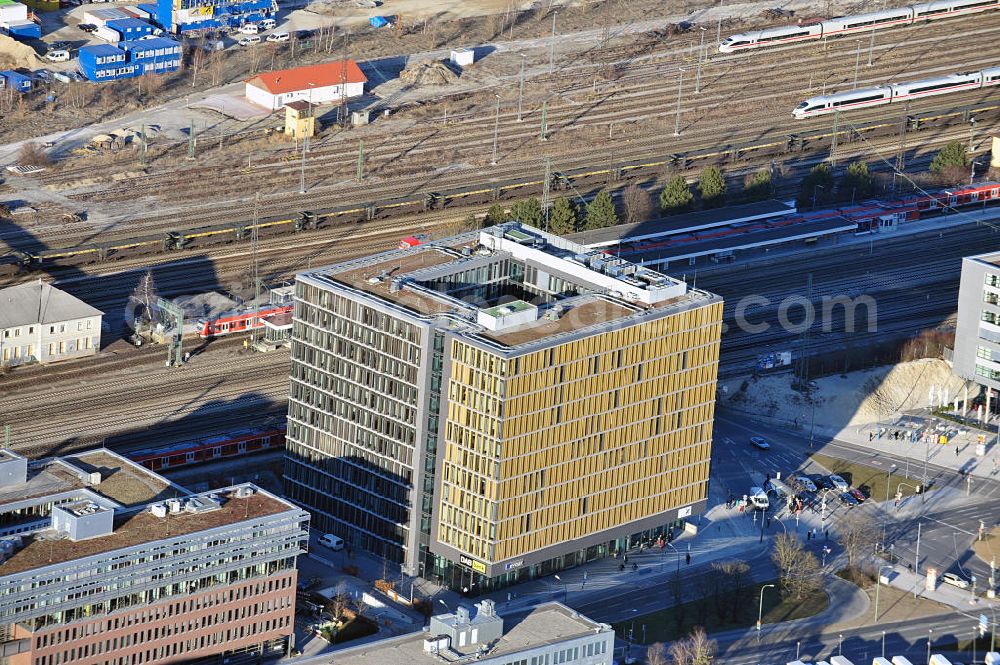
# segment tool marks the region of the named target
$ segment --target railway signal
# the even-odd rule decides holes
[[[180,366],[183,364],[182,339],[183,334],[184,310],[173,303],[162,298],[157,298],[156,305],[166,316],[162,317],[165,319],[169,317],[173,319],[173,333],[169,339],[168,343],[167,366]]]

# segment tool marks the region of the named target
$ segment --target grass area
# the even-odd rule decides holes
[[[841,476],[853,487],[859,488],[864,485],[869,486],[871,498],[877,501],[885,501],[888,469],[848,461],[816,453],[811,455],[812,460],[830,470],[830,472]],[[898,488],[902,491],[902,496],[906,497],[914,494],[914,487],[920,483],[913,479],[905,479],[898,468],[889,479],[889,499],[893,499]]]
[[[760,589],[762,585],[755,585],[750,589],[745,602],[738,603],[738,612],[735,617],[720,619],[712,598],[708,597],[634,618],[614,625],[619,634],[628,637],[629,629],[633,630],[633,638],[637,641],[642,639],[642,625],[646,627],[645,638],[647,643],[671,641],[687,636],[695,626],[702,626],[708,632],[751,627],[756,625]],[[827,608],[829,603],[828,597],[822,589],[799,600],[781,597],[776,589],[768,588],[764,590],[762,622],[766,624],[777,623],[814,616]],[[767,584],[777,584],[777,580],[772,580]]]

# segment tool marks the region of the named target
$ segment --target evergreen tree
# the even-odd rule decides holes
[[[710,208],[719,207],[725,205],[726,195],[726,181],[720,169],[714,166],[709,166],[704,169],[700,176],[698,186],[704,208]]]
[[[874,190],[874,180],[869,171],[868,163],[860,160],[850,164],[840,182],[839,187],[840,196],[845,199],[856,200],[866,198],[871,195]]]
[[[585,227],[587,230],[602,228],[615,225],[619,223],[618,216],[611,195],[605,190],[601,190],[588,205],[586,214]]]
[[[931,172],[940,175],[950,167],[955,167],[968,168],[970,164],[968,156],[963,145],[958,141],[952,141],[944,146],[937,154],[932,161],[930,167]]]
[[[768,199],[771,195],[772,185],[772,179],[770,169],[761,169],[746,178],[744,185],[744,195],[748,201],[760,201]]]
[[[508,221],[511,217],[506,213],[504,204],[496,203],[491,206],[487,211],[483,224],[484,227],[488,227]]]
[[[578,221],[578,213],[576,207],[573,202],[563,196],[554,201],[550,214],[550,231],[555,234],[562,235],[568,234],[577,231]]]
[[[529,199],[517,201],[511,205],[510,218],[519,222],[539,228],[544,228],[544,215],[538,198],[529,198]]]
[[[829,202],[832,198],[834,180],[831,167],[828,163],[824,162],[813,167],[808,175],[802,180],[799,194],[797,198],[797,205],[801,208],[811,208],[814,204],[819,205]]]
[[[691,207],[694,198],[686,179],[681,175],[677,175],[670,179],[661,193],[659,201],[661,212],[666,215],[678,214],[686,211]]]

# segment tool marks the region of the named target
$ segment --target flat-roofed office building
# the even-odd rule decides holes
[[[285,493],[312,512],[314,525],[402,564],[405,572],[441,579],[452,588],[489,589],[598,558],[639,539],[653,540],[675,521],[701,511],[706,501],[722,308],[721,298],[659,273],[515,222],[300,274],[296,283]]]

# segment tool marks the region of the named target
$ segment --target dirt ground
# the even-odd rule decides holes
[[[922,598],[914,598],[911,594],[889,586],[882,585],[879,591],[879,614],[878,621],[886,623],[905,621],[954,611],[953,609],[933,601]],[[876,586],[872,586],[863,590],[869,597],[871,602],[871,609],[866,615],[847,621],[831,625],[826,628],[830,631],[843,630],[873,625],[874,621],[874,613]]]
[[[895,365],[849,373],[844,377],[840,375],[823,377],[816,380],[818,389],[814,391],[815,407],[815,422],[817,427],[837,428],[877,421],[899,412],[927,406],[931,386],[946,388],[952,399],[960,394],[965,382],[952,374],[950,367],[943,360],[924,359]],[[741,390],[743,379],[739,378],[719,383],[727,388],[723,403],[729,401],[736,408],[762,413],[774,418],[788,420],[812,418],[812,407],[800,393],[791,389],[792,374],[785,373],[748,380],[746,391]]]
[[[972,542],[972,548],[976,555],[985,562],[988,563],[995,559],[1000,552],[1000,525],[987,532],[985,539]]]

